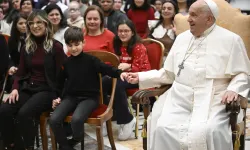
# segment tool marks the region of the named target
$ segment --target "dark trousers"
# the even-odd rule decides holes
[[[37,130],[35,126],[35,123],[34,118],[39,115],[43,112],[48,110],[51,109],[52,105],[52,100],[55,96],[53,92],[45,91],[37,92],[39,91],[31,91],[25,90],[19,92],[19,99],[13,104],[9,104],[9,102],[2,104],[0,108],[0,121],[1,119],[0,128],[4,144],[7,148],[10,144],[14,143],[14,139],[18,138],[20,134],[21,137],[23,146],[20,146],[26,148],[33,147],[34,145],[34,140]]]
[[[138,88],[138,84],[131,84],[125,81],[123,81],[120,79],[117,80],[117,81],[115,93],[114,100],[114,108],[116,116],[117,122],[117,124],[126,124],[130,122],[133,118],[133,116],[130,112],[128,107],[128,103],[126,91],[128,89],[134,88]],[[103,87],[104,101],[107,105],[109,101],[107,97],[111,94],[112,86],[112,78],[106,76],[104,77],[103,78]]]
[[[82,140],[84,133],[84,123],[88,118],[91,114],[93,110],[97,108],[99,103],[99,98],[81,97],[76,97],[66,96],[55,110],[50,118],[50,126],[52,129],[54,133],[56,140],[62,149],[65,149],[70,148],[65,131],[63,127],[63,122],[66,116],[73,112],[74,112],[72,117],[71,124],[72,129],[73,133],[73,138],[77,140]]]

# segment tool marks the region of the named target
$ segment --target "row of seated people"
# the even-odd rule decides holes
[[[165,46],[169,51],[169,44],[165,42],[170,36],[170,43],[175,39],[175,34],[173,22],[174,15],[178,13],[178,5],[173,1],[165,1],[162,3],[161,16],[159,19],[155,20],[154,13],[154,9],[145,1],[138,3],[137,1],[133,1],[131,5],[131,9],[127,11],[127,15],[119,11],[113,9],[114,2],[111,0],[102,0],[99,5],[104,13],[104,19],[103,26],[109,30],[113,33],[112,35],[116,34],[116,29],[117,23],[123,20],[128,18],[135,24],[137,33],[143,38],[145,38],[149,36],[158,40],[162,42],[164,41]],[[83,4],[79,3],[73,0],[69,5],[69,9],[65,10],[60,7],[61,5],[52,3],[43,8],[48,14],[49,19],[53,25],[54,38],[61,42],[64,46],[64,50],[67,51],[63,36],[68,26],[76,26],[88,30],[88,26],[86,23],[86,15],[84,18],[84,12],[87,10],[82,11]],[[1,22],[6,22],[11,26],[8,28],[9,32],[14,22],[18,18],[15,16],[21,13],[27,16],[33,11],[32,1],[28,0],[22,0],[20,5],[21,8],[17,14],[11,16],[6,14]],[[7,32],[2,31],[3,34]],[[25,6],[29,4],[29,7]],[[98,27],[101,28],[102,25]],[[147,28],[149,24],[149,29]],[[1,11],[5,12],[4,10]]]
[[[52,108],[52,100],[61,96],[57,89],[58,82],[56,80],[66,57],[61,43],[53,39],[53,25],[48,18],[44,11],[33,11],[27,20],[27,27],[23,26],[23,30],[26,31],[26,41],[22,38],[19,46],[20,52],[16,51],[15,55],[11,52],[12,59],[16,59],[15,62],[18,67],[11,67],[8,72],[14,76],[14,82],[12,87],[12,91],[7,99],[3,99],[5,103],[0,106],[0,118],[6,121],[0,127],[6,148],[19,147],[14,141],[13,135],[18,134],[12,129],[18,126],[18,130],[23,140],[25,148],[27,149],[33,146],[33,140],[36,133],[32,118]],[[118,69],[124,71],[129,71],[133,72],[150,70],[150,66],[147,55],[146,49],[140,42],[140,38],[137,34],[133,23],[128,19],[119,23],[117,29],[117,34],[109,44],[112,51],[120,57],[120,64]],[[88,76],[86,76],[86,72],[92,69],[83,69],[86,63],[87,67],[96,68],[95,63],[83,59],[83,63],[72,64],[67,73],[68,80],[66,89],[69,90],[66,96],[74,95],[68,102],[74,101],[72,108],[68,107],[60,111],[66,111],[64,116],[73,111],[81,101],[85,102],[86,96],[93,97],[93,107],[88,109],[83,108],[79,109],[87,112],[85,113],[79,112],[76,114],[86,114],[80,117],[76,115],[76,124],[72,123],[79,127],[79,122],[83,122],[90,113],[96,106],[96,94],[95,92],[99,90],[97,86],[89,90],[89,84],[86,84],[88,80]],[[94,39],[89,43],[87,35],[98,35],[111,32],[99,26],[103,23],[102,12],[98,6],[91,6],[86,10],[87,25],[89,23],[89,28],[82,33],[81,29],[76,27],[78,34],[72,32],[72,28],[68,29],[64,36],[69,54],[70,54],[69,60],[79,52],[78,49],[85,50],[88,46],[95,46]],[[114,105],[117,116],[117,123],[121,125],[119,131],[118,139],[123,140],[127,140],[133,132],[133,128],[135,124],[135,119],[129,111],[128,108],[127,95],[124,89],[138,87],[138,85],[133,85],[119,79],[116,88],[115,101]],[[52,116],[52,127],[59,144],[62,144],[66,137],[57,134],[60,129],[58,125],[63,121],[59,117],[54,117],[54,124]],[[105,95],[109,94],[111,81],[109,77],[104,77],[103,82],[103,87]],[[107,69],[97,71],[108,74]],[[115,77],[119,77],[120,71],[116,71]],[[85,95],[88,90],[92,91],[91,95]],[[20,14],[19,20],[26,21]],[[73,135],[80,131],[77,127]],[[85,81],[78,82],[80,77]],[[79,77],[73,77],[68,74],[69,73]],[[82,35],[85,39],[83,43],[81,38]],[[83,65],[79,69],[77,64]],[[16,31],[22,32],[19,27]],[[85,55],[82,52],[79,56]],[[10,36],[9,44],[12,40]],[[105,35],[102,42],[105,41]],[[77,79],[72,81],[69,79]],[[80,34],[81,36],[74,36]],[[63,138],[61,141],[59,137]],[[67,68],[65,65],[63,68]]]

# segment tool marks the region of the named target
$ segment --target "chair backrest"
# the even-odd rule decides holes
[[[250,16],[242,14],[240,10],[235,8],[234,8],[224,0],[213,0],[217,5],[219,9],[219,16],[216,22],[216,24],[233,32],[239,35],[243,40],[247,50],[248,56],[250,59]],[[188,16],[184,16],[180,14],[178,14],[175,16],[174,23],[175,21],[177,35],[189,29],[189,25],[187,21]]]
[[[2,34],[5,38],[7,44],[10,36],[11,35],[6,34]]]
[[[85,53],[89,54],[98,58],[103,62],[107,62],[111,65],[116,68],[118,68],[119,62],[120,64],[119,58],[118,56],[110,52],[104,51],[96,50],[94,51],[89,51],[85,52]],[[110,108],[111,109],[113,105],[113,101],[114,97],[116,84],[117,80],[118,79],[114,78],[112,80],[112,89],[111,96],[108,108]],[[102,80],[102,76],[103,75],[99,74],[100,82],[100,104],[103,104],[103,97]]]
[[[148,56],[151,67],[151,69],[155,69],[159,70],[162,66],[162,62],[164,54],[164,49],[165,49],[163,44],[160,42],[156,40],[149,38],[145,39],[142,40],[142,41],[144,45],[147,49]]]

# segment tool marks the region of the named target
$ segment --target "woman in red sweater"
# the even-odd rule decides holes
[[[140,41],[140,39],[135,30],[135,27],[132,21],[128,20],[124,20],[118,24],[117,29],[117,34],[114,40],[114,46],[115,52],[120,58],[120,64],[118,68],[126,72],[136,72],[147,71],[151,69],[147,54],[147,51],[144,45]],[[117,122],[120,126],[120,129],[118,131],[118,140],[127,140],[131,135],[133,131],[135,124],[135,119],[128,109],[128,103],[127,99],[126,90],[132,88],[138,88],[138,83],[137,85],[131,84],[125,81],[118,79],[117,82],[115,95],[114,100],[114,106]],[[110,94],[111,90],[112,79],[104,76],[103,81],[103,86],[104,98],[107,98],[107,95]]]
[[[112,32],[107,29],[104,29],[104,15],[102,10],[98,7],[94,5],[90,6],[90,8],[89,6],[84,15],[85,28],[84,33],[85,44],[83,48],[83,51],[97,50],[101,50],[108,51],[114,53],[113,45],[113,41],[114,35]]]
[[[132,3],[130,8],[127,13],[128,18],[135,24],[136,30],[140,37],[142,38],[146,38],[148,33],[148,20],[154,20],[154,10],[150,5],[147,0],[132,0]]]

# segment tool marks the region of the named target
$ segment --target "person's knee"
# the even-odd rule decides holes
[[[80,124],[82,124],[83,125],[86,119],[87,118],[83,118],[78,116],[73,116],[71,122],[72,127],[77,126]]]
[[[52,115],[50,118],[49,123],[51,127],[59,125],[63,124],[62,123],[62,122],[58,117],[57,115]]]

